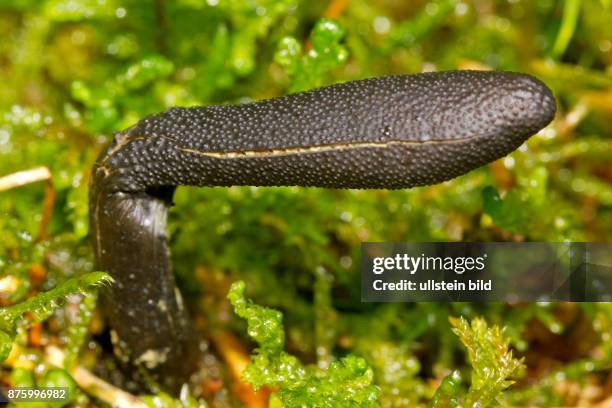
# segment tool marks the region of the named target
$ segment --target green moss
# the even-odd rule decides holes
[[[258,345],[251,362],[244,372],[245,379],[257,390],[265,385],[279,387],[277,392],[278,400],[285,407],[317,406],[322,407],[378,407],[378,388],[373,385],[373,373],[364,359],[353,355],[349,355],[331,363],[326,370],[313,366],[305,366],[294,356],[287,354],[284,350],[284,336],[281,313],[272,309],[254,304],[244,297],[245,283],[239,280],[231,286],[228,296],[234,308],[235,313],[247,321],[247,333]]]
[[[348,60],[348,51],[340,42],[344,36],[345,31],[336,21],[328,19],[320,19],[315,25],[310,36],[311,49],[306,50],[302,56],[302,48],[299,41],[292,37],[283,37],[279,43],[275,56],[275,61],[285,68],[291,79],[292,84],[290,90],[294,92],[302,91],[323,85],[328,77],[329,72],[345,64]]]
[[[56,287],[46,292],[42,292],[31,298],[6,308],[0,308],[0,362],[5,361],[11,350],[17,331],[17,326],[22,320],[27,312],[31,316],[30,321],[39,322],[46,320],[66,297],[72,294],[81,293],[87,295],[98,286],[106,284],[110,284],[113,280],[108,274],[101,272],[93,272],[77,278],[67,280]]]

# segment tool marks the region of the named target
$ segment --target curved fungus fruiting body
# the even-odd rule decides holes
[[[438,183],[453,178],[508,154],[552,120],[555,112],[555,101],[549,89],[537,79],[523,74],[501,72],[453,71],[375,78],[338,84],[288,96],[246,104],[171,109],[166,112],[145,118],[134,126],[117,134],[113,143],[102,153],[94,166],[90,194],[91,225],[98,268],[111,273],[116,281],[108,300],[113,342],[120,359],[141,371],[145,371],[167,389],[176,389],[193,371],[197,363],[197,349],[189,320],[173,278],[166,235],[166,215],[175,187],[181,185],[208,186],[254,185],[259,186],[312,186],[332,188],[373,188],[396,189]]]

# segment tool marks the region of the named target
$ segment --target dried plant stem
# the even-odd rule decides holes
[[[32,169],[16,172],[0,178],[0,192],[5,191],[32,183],[41,181],[45,181],[45,185],[43,205],[43,211],[37,240],[41,240],[45,238],[46,234],[46,230],[51,217],[55,200],[55,193],[51,179],[51,172],[46,166],[40,166]]]
[[[0,192],[35,182],[49,180],[51,179],[51,173],[49,169],[43,166],[27,170],[16,172],[0,178]]]
[[[97,377],[85,368],[79,365],[76,365],[69,371],[79,387],[92,396],[115,407],[122,408],[147,408],[147,406],[141,399],[118,388]],[[65,352],[54,346],[47,346],[45,356],[47,361],[52,364],[62,368],[65,357]]]

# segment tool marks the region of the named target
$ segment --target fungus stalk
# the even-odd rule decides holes
[[[176,391],[196,369],[198,364],[197,339],[174,281],[167,242],[166,220],[174,189],[180,185],[207,186],[312,186],[330,188],[371,188],[396,189],[433,184],[448,180],[502,157],[516,149],[530,136],[548,124],[555,114],[555,102],[549,89],[538,80],[523,74],[496,72],[456,71],[383,77],[338,84],[288,96],[248,104],[177,108],[144,119],[131,128],[116,134],[114,142],[102,152],[94,167],[90,195],[91,228],[97,267],[112,274],[116,283],[108,295],[108,313],[116,355],[135,373],[145,373],[167,389]]]

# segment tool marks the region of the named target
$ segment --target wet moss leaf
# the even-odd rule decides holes
[[[373,385],[373,372],[364,358],[349,355],[337,361],[332,362],[326,370],[311,366],[305,366],[295,357],[283,351],[284,343],[284,332],[281,313],[265,307],[257,305],[244,298],[245,284],[241,280],[233,284],[228,295],[236,313],[247,320],[249,336],[257,342],[259,346],[251,357],[251,363],[244,372],[245,379],[256,389],[266,386],[275,386],[279,388],[274,398],[275,404],[285,407],[315,406],[320,407],[378,407],[379,388]]]
[[[498,326],[489,327],[484,319],[476,318],[469,322],[465,319],[450,318],[454,333],[458,336],[462,343],[467,349],[472,368],[471,384],[466,396],[463,406],[472,407],[486,407],[493,403],[500,393],[514,383],[510,378],[517,376],[523,365],[522,360],[514,358],[509,348],[509,341],[503,336],[502,331]],[[450,389],[456,389],[449,386]]]
[[[58,286],[50,290],[39,294],[27,300],[12,306],[5,308],[0,308],[0,362],[6,360],[12,348],[12,343],[15,339],[17,323],[22,319],[24,314],[28,312],[32,314],[33,320],[39,322],[44,320],[50,316],[53,312],[68,295],[78,293],[86,294],[94,288],[103,285],[112,283],[112,279],[108,274],[101,272],[93,272],[77,278],[69,279]]]

